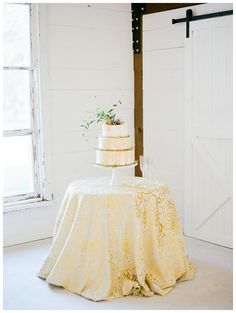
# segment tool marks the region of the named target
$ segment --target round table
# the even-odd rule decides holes
[[[195,267],[186,256],[182,228],[173,202],[168,191],[168,187],[155,181],[137,177],[123,177],[118,185],[114,186],[109,185],[110,178],[103,177],[80,180],[71,183],[68,187],[60,208],[55,225],[53,242],[49,253],[37,276],[44,278],[47,282],[64,288],[94,301],[107,300],[128,295],[151,296],[155,293],[161,295],[165,295],[171,290],[178,280],[186,280],[194,278]]]

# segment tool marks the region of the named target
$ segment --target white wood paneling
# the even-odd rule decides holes
[[[179,69],[183,68],[184,56],[184,52],[182,48],[176,48],[170,49],[166,48],[168,49],[159,49],[152,51],[146,51],[144,55],[144,66],[146,71],[151,71],[156,72],[160,70]]]
[[[108,30],[92,29],[85,29],[77,27],[70,27],[62,25],[49,25],[49,34],[48,34],[50,42],[49,49],[49,58],[51,67],[62,68],[70,68],[113,69],[117,69],[122,68],[128,71],[132,70],[132,63],[129,61],[132,56],[131,44],[129,49],[127,52],[127,42],[131,42],[131,36],[130,32],[122,32],[109,29]],[[109,51],[109,58],[105,52],[104,51]]]
[[[4,215],[4,246],[47,237],[52,235],[54,223],[59,206],[67,186],[71,181],[84,177],[104,175],[111,175],[110,170],[98,169],[91,164],[95,159],[96,136],[99,130],[94,129],[88,133],[89,142],[87,144],[82,138],[80,126],[82,119],[86,117],[86,111],[90,111],[102,106],[110,106],[121,99],[122,104],[119,109],[120,117],[128,123],[131,135],[134,133],[133,111],[134,107],[133,88],[133,72],[131,11],[130,4],[120,3],[111,4],[107,3],[77,4],[63,3],[65,4],[39,4],[40,20],[42,91],[43,133],[46,145],[50,148],[47,157],[51,159],[52,187],[54,198],[54,205],[50,207],[26,209],[19,212],[12,212]],[[133,175],[133,169],[124,169],[124,174]]]
[[[4,214],[3,219],[3,245],[6,246],[36,240],[43,238],[50,237],[52,234],[52,229],[53,222],[56,218],[57,208],[58,204],[51,206],[41,206],[30,209],[23,210]]]
[[[78,8],[78,4],[70,4],[70,7],[66,4],[57,4],[56,10],[54,4],[48,4],[49,25],[72,26],[76,26],[81,28],[87,30],[92,28],[98,31],[105,30],[123,32],[130,34],[131,25],[130,12],[130,6],[125,4],[121,8],[120,4],[113,5],[113,8],[109,3],[104,5],[99,4],[83,5]],[[97,22],[99,17],[99,23]]]
[[[119,107],[126,108],[134,109],[133,93],[130,92],[130,90],[88,90],[74,90],[72,93],[71,90],[51,90],[50,93],[51,101],[55,104],[62,105],[66,102],[72,104],[76,104],[82,108],[86,102],[86,110],[90,110],[97,106],[102,105],[106,106],[106,107],[115,102],[114,99],[119,99],[123,101]]]
[[[147,51],[154,50],[167,49],[171,49],[181,47],[183,47],[184,43],[183,30],[182,26],[177,24],[177,27],[172,25],[172,27],[163,28],[147,31],[146,30],[145,35],[143,39],[144,43],[144,50]]]
[[[185,211],[185,230],[187,235],[206,240],[232,248],[232,206],[232,112],[233,108],[232,101],[232,63],[233,40],[232,31],[232,15],[215,19],[203,21],[203,23],[195,22],[191,28],[191,37],[186,43],[186,159],[186,165],[188,169],[185,179],[186,191],[185,196],[186,200]]]
[[[145,77],[143,82],[144,94],[144,99],[148,93],[148,92],[158,90],[165,90],[167,94],[173,90],[178,91],[176,90],[181,90],[184,77],[184,73],[183,69],[165,69],[157,71],[152,70],[152,68],[150,68],[149,75]],[[145,60],[144,62],[144,69],[145,67]],[[145,103],[144,110],[145,110],[146,105]],[[152,100],[155,101],[155,99]]]
[[[155,112],[158,105],[158,114],[153,114],[150,118],[151,123],[155,125],[155,132],[158,132],[159,130],[166,129],[166,124],[168,120],[168,126],[170,131],[174,131],[179,129],[179,122],[182,118],[184,113],[184,108],[172,104],[177,103],[184,103],[184,96],[182,90],[178,88],[174,88],[172,89],[168,89],[168,92],[163,92],[163,89],[155,90],[146,90],[145,97],[146,102],[145,105],[146,109]],[[149,142],[146,143],[149,144]]]
[[[109,106],[120,99],[122,103],[119,109],[122,118],[129,124],[131,133],[133,134],[133,71],[132,52],[131,13],[129,4],[84,4],[77,6],[77,4],[48,4],[48,36],[50,40],[48,51],[50,67],[49,74],[50,103],[52,111],[53,168],[55,185],[55,193],[62,196],[68,182],[77,178],[94,175],[107,174],[107,171],[94,168],[90,163],[95,160],[96,135],[99,131],[99,127],[88,133],[88,143],[83,140],[80,126],[81,122],[86,116],[86,111],[91,111],[101,106]]]
[[[192,74],[185,78],[186,61],[185,23],[172,25],[172,19],[185,17],[187,7],[179,9],[146,15],[143,19],[143,37],[144,47],[143,61],[144,67],[143,71],[144,117],[144,154],[154,157],[156,165],[153,175],[158,179],[165,182],[169,185],[186,233],[195,237],[230,246],[232,226],[230,223],[232,208],[229,197],[232,186],[232,147],[231,143],[232,133],[232,105],[226,105],[232,102],[232,93],[231,89],[232,81],[232,40],[230,30],[223,27],[222,19],[211,19],[198,21],[200,31],[195,34],[192,49],[189,55],[199,60]],[[232,9],[232,4],[208,4],[191,6],[194,15],[209,13]],[[184,128],[187,123],[191,123],[191,133],[196,139],[192,144],[195,148],[192,167],[185,157],[187,144],[184,137],[190,132],[189,128]],[[191,90],[185,81],[198,81],[188,99],[185,107],[185,89]],[[218,27],[213,31],[209,32],[209,23],[213,25],[218,21]],[[193,98],[191,114],[184,115],[190,105]],[[194,181],[189,182],[189,173],[193,173]],[[216,42],[220,42],[222,47],[216,47]],[[190,29],[194,28],[195,22],[190,24]],[[185,197],[189,197],[189,201],[186,205]],[[192,148],[188,148],[193,153]]]
[[[127,3],[93,3],[88,5],[90,5],[90,7],[102,10],[107,10],[111,11],[113,10],[117,12],[121,12],[130,13],[131,11],[131,6]]]
[[[86,101],[85,99],[90,97],[88,96],[93,94],[89,92],[82,92],[76,91],[74,92],[61,90],[59,91],[53,91],[51,94],[51,103],[53,112],[55,112],[52,116],[53,132],[59,132],[76,131],[81,132],[82,130],[80,126],[81,123],[84,118],[87,118],[87,112],[91,111],[90,112],[101,105],[102,107],[107,108],[113,103],[114,97],[109,103],[109,97],[107,101],[103,101],[91,99]],[[129,125],[129,131],[133,132],[133,119],[132,121],[133,108],[121,104],[117,110],[117,114],[123,117],[124,121]],[[101,130],[101,124],[95,124],[90,128],[93,130]],[[89,102],[89,103],[84,110],[84,103],[86,103]],[[113,93],[110,91],[110,95],[112,98]],[[96,90],[92,92],[96,95]],[[65,110],[65,103],[67,107],[67,110]],[[69,93],[68,99],[65,99]],[[78,114],[74,114],[75,111]],[[106,91],[104,91],[105,96]],[[122,99],[122,94],[120,98]]]
[[[133,72],[126,70],[103,69],[99,70],[91,69],[66,69],[68,68],[58,69],[52,68],[50,71],[49,84],[51,85],[49,86],[50,90],[100,90],[132,90],[133,84]],[[119,99],[114,99],[115,102]]]

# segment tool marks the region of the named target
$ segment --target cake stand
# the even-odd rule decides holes
[[[134,167],[138,165],[138,161],[135,161],[134,163],[126,165],[105,165],[94,163],[93,164],[94,166],[102,168],[112,168],[112,175],[109,184],[110,186],[117,185],[119,183],[120,175],[119,169],[122,168],[129,168]]]

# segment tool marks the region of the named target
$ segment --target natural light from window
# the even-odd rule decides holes
[[[4,97],[4,137],[3,141],[4,155],[4,196],[6,202],[16,201],[40,197],[39,166],[40,159],[39,150],[39,140],[37,132],[37,110],[36,110],[38,86],[38,75],[36,59],[35,44],[32,40],[32,32],[35,31],[33,16],[33,5],[27,4],[4,4],[4,21],[3,25],[4,29],[3,36],[4,51],[3,56],[4,68],[3,85]]]

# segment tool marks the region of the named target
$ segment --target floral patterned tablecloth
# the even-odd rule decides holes
[[[73,182],[69,185],[61,205],[56,221],[53,242],[49,253],[37,276],[44,278],[48,283],[59,286],[92,300],[107,300],[128,295],[151,296],[155,293],[161,295],[165,295],[171,290],[178,280],[188,280],[193,278],[195,271],[195,267],[186,256],[182,229],[174,203],[171,198],[167,186],[154,181],[136,177],[123,177],[119,185],[115,186],[109,186],[109,178],[104,177],[80,180]]]

